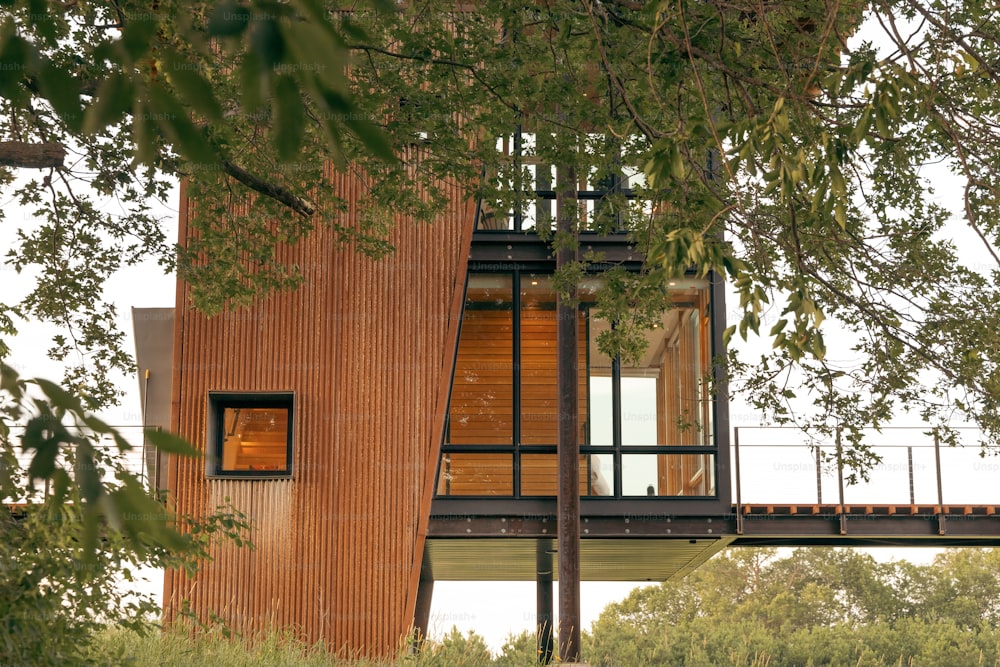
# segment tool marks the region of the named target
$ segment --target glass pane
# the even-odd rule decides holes
[[[457,355],[449,413],[449,426],[445,441],[449,444],[472,444],[489,445],[513,443],[513,347],[512,277],[503,275],[470,274]]]
[[[586,432],[587,436],[586,444],[596,446],[612,446],[614,442],[613,437],[613,418],[612,359],[599,349],[597,341],[599,335],[603,332],[610,330],[611,326],[609,322],[597,316],[596,311],[588,310],[587,325],[587,360],[586,364],[589,412],[587,416]]]
[[[288,465],[289,409],[280,407],[224,407],[222,411],[223,433],[221,464],[221,471],[287,471]]]
[[[623,496],[667,496],[680,497],[716,495],[714,454],[623,454],[622,459]]]
[[[556,454],[522,454],[521,459],[521,496],[556,496],[558,492],[558,460]],[[580,455],[579,460],[579,483],[581,496],[609,496],[613,493],[612,483],[612,455]]]
[[[581,491],[581,495],[596,496],[612,496],[614,492],[613,454],[592,454],[588,457],[589,475],[589,485],[585,493]]]
[[[551,230],[554,213],[554,200],[540,197],[535,198],[533,207],[529,210],[524,223],[524,228],[528,230]],[[534,164],[529,167],[529,171],[533,176],[535,191],[550,191],[554,189],[555,175],[555,168],[550,165],[540,164]]]
[[[711,368],[711,353],[708,305],[709,287],[706,280],[672,281],[670,290],[672,307],[664,313],[656,327],[646,334],[648,346],[639,361],[621,366],[622,418],[622,445],[682,445],[695,446],[712,444],[712,413],[706,378]]]
[[[558,416],[556,295],[552,289],[550,276],[542,275],[522,276],[520,290],[521,322],[520,358],[521,380],[521,443],[555,445],[558,441]],[[580,443],[585,439],[587,384],[586,373],[580,373],[579,383]],[[586,318],[581,316],[578,320],[578,364],[581,369],[586,368]]]
[[[513,496],[513,463],[511,454],[495,453],[484,454],[470,453],[448,453],[443,456],[438,480],[437,495],[442,496]]]

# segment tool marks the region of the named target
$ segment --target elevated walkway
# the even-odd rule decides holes
[[[693,499],[583,499],[581,511],[581,580],[660,581],[681,577],[727,546],[853,546],[1000,547],[1000,458],[981,456],[974,431],[965,432],[966,446],[948,447],[920,429],[884,429],[865,440],[876,459],[865,480],[843,465],[844,453],[835,442],[805,441],[802,432],[790,429],[736,429],[731,456],[734,466],[731,479],[734,502],[720,510],[705,511],[705,504]],[[432,513],[425,555],[428,572],[435,580],[534,580],[538,549],[555,552],[555,499],[534,500],[529,504],[514,499],[505,504],[510,511],[498,511],[494,501],[488,513],[476,513],[476,503],[468,502],[469,513]]]

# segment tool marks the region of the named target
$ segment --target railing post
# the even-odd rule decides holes
[[[816,476],[817,494],[817,504],[822,505],[822,472],[821,467],[822,463],[821,458],[821,448],[818,443],[815,447]]]
[[[937,488],[939,535],[946,535],[943,495],[940,450],[940,437],[936,428],[933,432],[934,440],[934,444],[936,471],[936,478]]]
[[[908,462],[909,493],[910,503],[911,505],[915,505],[914,468],[912,446],[907,446]]]
[[[735,475],[736,515],[736,530],[738,535],[743,535],[743,514],[741,498],[741,475],[740,458],[739,435],[740,427],[734,427],[734,453]]]
[[[847,534],[846,513],[844,499],[843,466],[841,431],[839,424],[836,429],[836,453],[838,476],[839,504],[840,534]]]

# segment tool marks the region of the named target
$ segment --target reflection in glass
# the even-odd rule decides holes
[[[526,454],[521,454],[521,496],[556,496],[558,492],[557,454]],[[581,496],[610,496],[613,492],[612,459],[611,455],[580,455],[579,460],[579,487]]]
[[[600,351],[597,339],[616,325],[599,314],[595,299],[602,278],[592,276],[579,285],[578,343],[580,446],[596,448],[580,455],[581,496],[709,496],[716,493],[714,453],[669,453],[672,447],[714,447],[712,402],[707,381],[711,371],[710,288],[707,280],[675,280],[668,285],[669,304],[654,327],[645,334],[648,344],[639,359],[624,364]],[[556,299],[550,275],[521,272],[514,274],[471,274],[469,280],[450,400],[445,444],[453,448],[442,456],[438,495],[523,496],[555,496],[556,491],[559,408]],[[616,476],[620,474],[621,489],[615,489]]]
[[[647,347],[638,362],[621,365],[622,424],[621,441],[624,446],[675,445],[695,446],[712,444],[712,410],[705,379],[711,368],[707,281],[676,281],[671,292],[671,308],[664,313],[655,327],[646,333]]]
[[[598,348],[597,338],[602,332],[610,330],[611,326],[610,322],[598,316],[595,310],[588,310],[587,343],[587,374],[590,410],[588,414],[587,433],[587,445],[612,447],[614,443],[613,398],[613,368],[612,359]]]
[[[678,497],[711,496],[716,493],[714,455],[710,454],[622,454],[622,496],[642,497],[667,496]]]

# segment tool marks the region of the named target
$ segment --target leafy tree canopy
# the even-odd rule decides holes
[[[773,420],[791,420],[789,402],[796,393],[813,399],[814,410],[797,418],[820,428],[846,426],[858,465],[870,461],[859,428],[882,425],[897,410],[912,410],[937,429],[956,419],[978,423],[988,444],[1000,437],[1000,372],[997,367],[997,195],[1000,29],[991,2],[894,0],[783,3],[553,0],[523,5],[504,1],[382,3],[343,10],[312,0],[198,3],[9,1],[0,28],[2,163],[32,170],[17,181],[6,171],[5,189],[38,214],[8,258],[18,269],[38,268],[38,287],[22,302],[2,306],[0,326],[10,333],[17,315],[68,324],[74,334],[55,341],[54,356],[81,355],[96,373],[71,369],[69,381],[105,401],[115,396],[105,371],[130,367],[100,285],[118,267],[153,253],[193,282],[195,304],[209,312],[250,303],[263,290],[295,286],[301,277],[277,250],[322,225],[374,257],[391,251],[391,226],[402,213],[427,221],[445,204],[442,183],[460,183],[494,215],[529,207],[533,165],[559,165],[596,184],[625,183],[579,220],[588,231],[625,227],[649,260],[643,277],[618,281],[601,303],[622,325],[606,345],[629,352],[649,309],[663,307],[663,280],[689,270],[726,276],[740,295],[728,336],[758,334],[773,341],[773,351],[754,362],[729,354],[733,383]],[[174,177],[184,177],[196,202],[190,238],[175,252],[145,204]],[[361,179],[364,203],[350,215],[329,183],[329,169],[349,170]],[[820,323],[831,317],[847,330],[848,344],[828,351]],[[497,147],[517,127],[526,138],[519,157]],[[967,241],[957,242],[945,203],[959,206]],[[802,390],[787,385],[794,370]]]
[[[866,554],[849,550],[810,547],[780,557],[774,549],[735,549],[715,558],[680,581],[637,589],[622,602],[610,604],[593,626],[585,644],[585,656],[592,665],[838,665],[937,664],[1000,664],[1000,639],[995,592],[999,582],[995,550],[961,549],[942,552],[931,565],[915,565],[904,561],[879,563]]]
[[[118,432],[83,408],[81,400],[49,381],[21,379],[14,370],[0,362],[0,510],[0,665],[50,665],[85,664],[96,633],[108,623],[144,632],[152,618],[158,618],[162,607],[153,594],[129,591],[120,584],[139,581],[138,569],[172,567],[192,569],[209,555],[209,544],[220,538],[244,545],[248,526],[242,514],[226,506],[200,517],[178,516],[151,495],[125,467],[120,453],[131,448]],[[190,447],[172,435],[151,433],[151,442],[174,454],[188,454]]]

